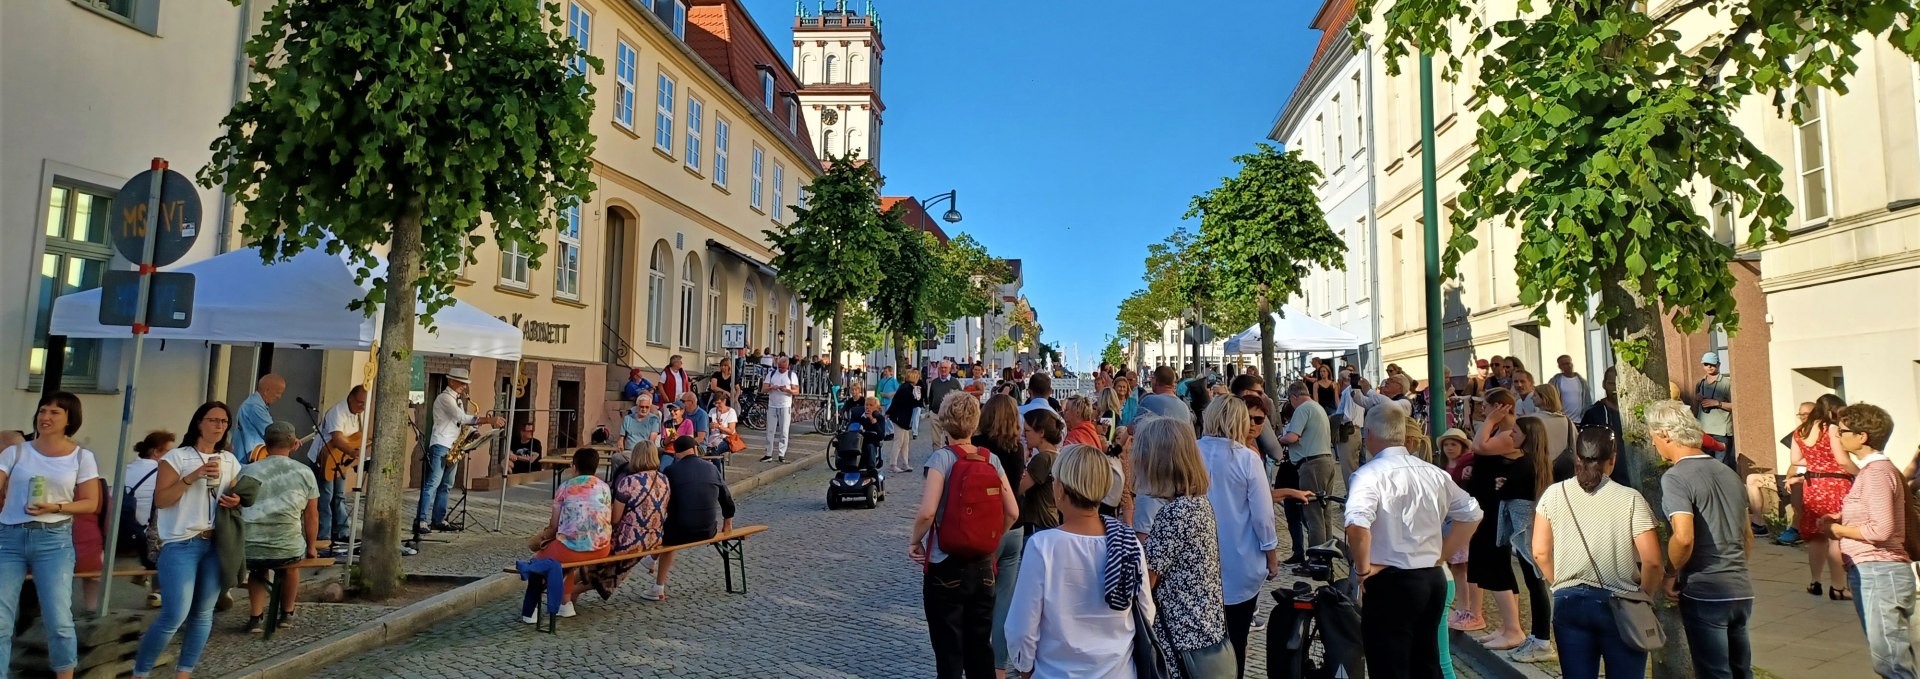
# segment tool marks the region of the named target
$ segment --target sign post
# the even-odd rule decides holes
[[[150,169],[128,181],[111,203],[110,214],[121,219],[111,232],[116,250],[137,265],[138,279],[131,330],[133,341],[130,367],[124,385],[124,402],[113,470],[124,470],[136,398],[136,382],[141,363],[144,338],[148,331],[148,309],[156,267],[171,264],[186,254],[197,237],[200,206],[198,193],[184,176],[170,170],[165,158],[153,158]],[[121,527],[121,504],[126,501],[125,492],[111,493],[98,615],[102,620],[110,614],[114,566]]]

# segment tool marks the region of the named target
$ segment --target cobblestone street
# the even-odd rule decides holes
[[[920,579],[904,548],[921,485],[912,475],[889,479],[890,499],[875,510],[825,510],[826,470],[818,465],[744,497],[735,525],[766,524],[772,530],[747,541],[749,592],[725,594],[717,554],[699,550],[676,562],[667,602],[639,599],[641,572],[629,579],[612,600],[602,602],[592,593],[582,599],[578,617],[562,620],[558,636],[539,633],[517,619],[518,594],[442,623],[406,642],[332,665],[317,676],[426,678],[571,676],[576,677],[930,677],[932,663],[920,601]],[[497,568],[508,555],[487,554],[470,559],[478,569]],[[1264,676],[1264,654],[1256,642],[1248,676]],[[924,443],[916,443],[915,460],[924,459]]]

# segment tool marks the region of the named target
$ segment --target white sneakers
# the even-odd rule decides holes
[[[521,616],[521,622],[528,624],[538,624],[539,620],[537,610],[534,615]]]
[[[664,601],[666,597],[664,586],[656,583],[639,594],[642,598],[653,601]]]
[[[569,602],[561,605],[557,611],[556,616],[562,618],[571,618],[577,615],[573,604]]]
[[[1557,660],[1557,654],[1550,643],[1537,637],[1529,636],[1520,646],[1509,652],[1509,658],[1516,662],[1533,663]]]

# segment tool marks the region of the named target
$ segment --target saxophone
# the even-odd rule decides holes
[[[462,425],[456,439],[449,448],[449,452],[445,459],[448,465],[456,464],[462,460],[476,437],[480,435],[479,427],[475,425]],[[471,410],[471,402],[466,396],[456,394],[463,410],[469,415],[476,415]]]

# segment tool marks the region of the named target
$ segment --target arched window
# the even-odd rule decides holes
[[[665,325],[667,317],[666,310],[667,279],[671,256],[667,244],[663,241],[657,244],[650,259],[647,304],[647,321],[646,340],[653,344],[664,344],[666,340]]]
[[[722,352],[721,342],[722,328],[724,321],[724,303],[721,288],[719,272],[720,268],[717,264],[709,269],[706,310],[708,311],[708,351],[714,353]]]
[[[825,59],[825,84],[833,84],[837,78],[838,64],[838,59],[836,55],[828,55]]]
[[[834,143],[835,133],[831,130],[827,130],[823,132],[822,156],[831,157],[834,153]]]
[[[845,151],[849,156],[860,157],[863,153],[863,149],[858,129],[848,129],[845,134],[844,141]]]
[[[801,337],[798,330],[798,321],[800,314],[799,305],[796,298],[790,298],[788,308],[787,341],[787,349],[791,355],[801,346]]]
[[[757,298],[751,272],[749,274],[744,286],[742,298],[743,306],[742,319],[747,328],[746,341],[750,346],[755,344],[756,332],[758,328],[757,315]],[[765,345],[760,348],[764,348],[771,345]]]
[[[695,255],[689,253],[682,270],[680,288],[679,347],[690,350],[696,346],[698,329],[699,303],[696,272],[699,266]]]

